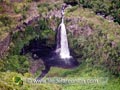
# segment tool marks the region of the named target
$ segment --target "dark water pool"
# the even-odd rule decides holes
[[[79,64],[75,58],[72,58],[74,57],[64,59],[60,58],[59,53],[56,53],[55,50],[55,45],[47,45],[47,39],[44,39],[36,38],[34,39],[29,41],[29,44],[25,45],[24,46],[21,50],[20,54],[23,55],[28,54],[26,53],[31,53],[33,59],[36,60],[36,59],[38,60],[42,60],[44,64],[45,68],[45,70],[43,70],[41,74],[38,78],[39,79],[40,79],[46,75],[50,69],[52,67],[56,67],[68,69],[74,68],[78,66]]]

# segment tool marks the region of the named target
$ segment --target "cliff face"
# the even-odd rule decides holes
[[[28,2],[23,0],[11,0],[9,1],[4,1],[2,2],[1,0],[0,5],[0,23],[2,23],[2,27],[0,29],[0,33],[3,33],[0,36],[0,48],[3,49],[0,53],[1,53],[0,58],[5,51],[6,51],[9,46],[10,43],[9,38],[10,38],[9,33],[13,32],[11,33],[13,33],[17,31],[24,31],[24,28],[29,25],[33,23],[33,22],[37,22],[40,17],[39,14],[40,13],[42,12],[39,12],[38,7],[39,4],[47,2],[48,3],[52,3],[60,0],[37,0]],[[8,24],[8,20],[9,21],[10,24]],[[7,21],[6,19],[7,17],[8,19]],[[8,40],[6,43],[6,39]],[[5,22],[5,26],[4,24]],[[9,44],[8,42],[9,40]]]
[[[20,17],[18,13],[18,15],[14,15],[14,17],[12,16],[10,16],[11,18],[17,20],[15,21],[20,21],[18,22],[17,22],[15,26],[9,29],[12,29],[8,31],[9,32],[3,33],[4,37],[1,36],[0,45],[0,51],[1,49],[0,54],[0,59],[7,50],[10,44],[11,40],[10,32],[11,33],[12,31],[13,34],[18,31],[24,31],[24,28],[29,25],[33,23],[33,22],[37,22],[38,18],[39,18],[39,14],[37,10],[37,6],[36,2],[34,2],[30,3],[29,11],[28,9],[26,16],[26,19],[23,20],[20,14]],[[10,2],[20,2],[16,0],[14,1],[14,0]],[[10,12],[5,11],[5,14],[7,12],[8,13]],[[5,7],[7,7],[6,5]]]
[[[91,35],[93,31],[93,27],[91,25],[87,24],[87,20],[82,17],[78,15],[75,17],[71,15],[70,18],[68,15],[67,17],[68,11],[69,9],[73,8],[73,7],[69,5],[66,9],[65,12],[65,21],[66,29],[70,32],[71,32],[73,36],[77,36],[82,35],[87,37],[87,36]],[[50,12],[47,12],[45,16],[42,17],[46,18],[49,22],[49,26],[54,30],[56,30],[56,28],[61,21],[60,22],[61,14],[61,7],[58,8],[54,7],[54,9],[49,11]],[[61,5],[62,7],[62,4]],[[82,24],[84,25],[81,25]]]
[[[7,37],[6,37],[1,41],[0,42],[0,58],[4,57],[7,51],[11,41],[11,35],[9,34],[8,33]]]

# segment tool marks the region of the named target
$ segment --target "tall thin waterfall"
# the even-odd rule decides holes
[[[60,54],[61,58],[70,58],[70,51],[69,50],[67,37],[66,30],[63,20],[63,19],[62,17],[62,21],[60,25],[61,27],[61,40],[60,45],[61,43],[61,49]]]
[[[66,30],[64,22],[64,15],[63,17],[64,13],[64,9],[62,9],[62,21],[60,25],[59,26],[57,36],[57,42],[58,40],[57,45],[57,50],[56,48],[57,52],[59,52],[61,58],[66,59],[67,58],[71,58],[69,49],[68,44],[67,36],[66,31]]]

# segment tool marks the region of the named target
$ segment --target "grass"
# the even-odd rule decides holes
[[[55,76],[70,77],[74,77],[79,78],[77,77],[82,78],[92,78],[96,77],[97,78],[104,77],[108,77],[108,82],[104,84],[81,84],[67,85],[68,84],[63,85],[63,90],[119,90],[120,88],[119,83],[120,85],[120,79],[118,78],[116,78],[109,73],[109,72],[105,70],[105,67],[100,67],[96,66],[98,67],[93,67],[86,63],[81,64],[79,67],[75,68],[77,69],[70,70],[66,70],[54,68],[53,67],[47,76],[55,75]]]
[[[13,72],[0,72],[1,76],[0,75],[1,80],[0,81],[2,84],[1,83],[0,88],[5,85],[6,85],[6,88],[10,88],[10,87],[15,89],[16,90],[16,89],[23,90],[33,90],[34,87],[34,90],[89,90],[87,89],[92,90],[120,90],[120,85],[119,87],[120,81],[120,79],[113,76],[108,72],[105,71],[107,70],[100,68],[102,67],[89,67],[89,64],[85,63],[83,64],[82,64],[78,67],[76,69],[68,70],[57,68],[52,68],[51,70],[47,76],[47,77],[49,76],[50,77],[54,76],[61,77],[65,77],[69,78],[67,77],[84,78],[82,79],[91,78],[89,79],[93,78],[108,77],[108,82],[104,84],[85,84],[81,83],[71,84],[73,85],[69,84],[49,84],[51,83],[45,84],[39,84],[35,83],[29,84],[31,83],[26,83],[23,78],[27,78],[34,77],[28,73],[24,74],[24,76],[20,74]],[[23,81],[23,85],[19,86],[19,84],[15,83],[13,80],[14,76],[15,78],[16,76],[21,78],[24,82]],[[7,90],[9,89],[5,89],[3,90]]]

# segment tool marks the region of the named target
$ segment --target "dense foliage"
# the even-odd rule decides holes
[[[27,26],[24,31],[17,32],[12,35],[12,41],[9,48],[10,48],[8,52],[6,57],[1,60],[0,61],[0,89],[5,90],[14,90],[12,89],[19,90],[63,90],[110,90],[120,90],[120,84],[119,86],[120,81],[119,77],[120,77],[120,37],[120,29],[119,31],[120,26],[116,23],[112,22],[109,22],[105,19],[96,15],[90,10],[93,9],[96,13],[98,13],[106,15],[112,15],[118,23],[119,22],[119,18],[117,18],[119,13],[119,6],[117,0],[64,0],[65,2],[71,4],[72,2],[76,2],[72,5],[76,5],[78,4],[81,6],[86,7],[84,8],[78,8],[78,6],[73,7],[69,8],[68,12],[66,9],[65,19],[66,18],[70,17],[70,21],[65,20],[65,26],[69,25],[70,27],[70,23],[73,22],[72,25],[79,25],[80,29],[77,31],[81,31],[78,35],[78,36],[70,32],[68,32],[69,45],[71,50],[71,52],[77,59],[80,63],[80,66],[76,68],[72,69],[51,68],[51,69],[47,75],[47,77],[52,77],[56,76],[61,77],[95,77],[108,77],[109,81],[105,84],[101,85],[93,84],[95,85],[88,84],[90,85],[78,84],[73,85],[63,84],[38,84],[34,83],[30,84],[25,82],[24,78],[34,77],[33,78],[37,77],[29,74],[30,61],[32,59],[30,58],[31,54],[26,54],[28,55],[21,56],[20,53],[21,50],[24,45],[28,45],[31,40],[38,38],[47,40],[47,41],[46,45],[51,46],[55,44],[55,32],[50,28],[53,24],[55,28],[61,19],[55,18],[47,19],[40,19],[35,26]],[[52,3],[51,5],[44,3],[46,4],[38,4],[38,10],[46,14],[47,12],[53,8]],[[1,16],[3,17],[0,17],[0,25],[5,26],[5,25],[9,26],[10,21],[9,17],[5,16],[5,17]],[[92,35],[91,33],[88,37],[86,34],[87,29],[87,28],[84,27],[90,27],[91,29]],[[19,5],[16,4],[15,7],[17,7],[15,11],[17,10],[19,11],[15,13],[21,13],[21,6],[19,10]],[[74,23],[77,19],[75,18],[79,17],[81,21],[76,23]],[[31,2],[34,0],[28,0],[27,1]],[[72,31],[76,30],[73,27]],[[26,7],[24,7],[25,12],[26,11]],[[90,8],[92,9],[85,9],[86,8]],[[53,22],[57,23],[54,25]],[[83,30],[81,28],[86,28]],[[81,35],[82,32],[86,35],[82,34]],[[116,76],[118,77],[113,77]]]
[[[84,7],[85,8],[90,8],[94,10],[95,12],[105,16],[105,17],[110,15],[110,16],[114,17],[114,21],[120,23],[120,1],[118,0],[64,0],[65,3],[75,3],[79,4],[79,5]]]
[[[113,41],[108,39],[105,33],[101,31],[96,31],[98,32],[94,32],[94,34],[88,37],[86,37],[82,35],[78,37],[75,38],[71,37],[70,39],[71,45],[71,49],[72,47],[75,53],[76,51],[76,55],[78,55],[80,59],[79,60],[84,62],[84,61],[90,64],[91,64],[90,67],[93,66],[100,66],[104,67],[105,66],[109,71],[110,72],[115,75],[119,77],[120,75],[120,68],[119,70],[120,62],[120,58],[119,56],[120,52],[120,48],[119,44],[120,42],[117,42],[119,43],[115,45],[114,43],[116,42]]]
[[[42,41],[42,39],[46,39],[47,41],[48,46],[51,45],[55,44],[54,43],[54,38],[53,38],[55,35],[53,31],[47,26],[47,21],[44,19],[40,19],[38,22],[38,26],[34,27],[30,26],[26,27],[26,28],[25,32],[16,32],[12,37],[12,41],[9,52],[7,56],[4,60],[5,61],[1,62],[1,66],[0,69],[3,71],[8,71],[6,70],[15,71],[21,73],[23,73],[28,72],[30,64],[29,62],[31,61],[27,58],[29,57],[22,56],[20,55],[21,49],[22,49],[24,45],[29,44],[29,40],[30,41],[35,38],[40,38]],[[5,64],[2,64],[3,63]]]
[[[12,20],[10,19],[11,18],[6,15],[1,15],[0,17],[0,21],[1,25],[7,26],[10,25]]]

